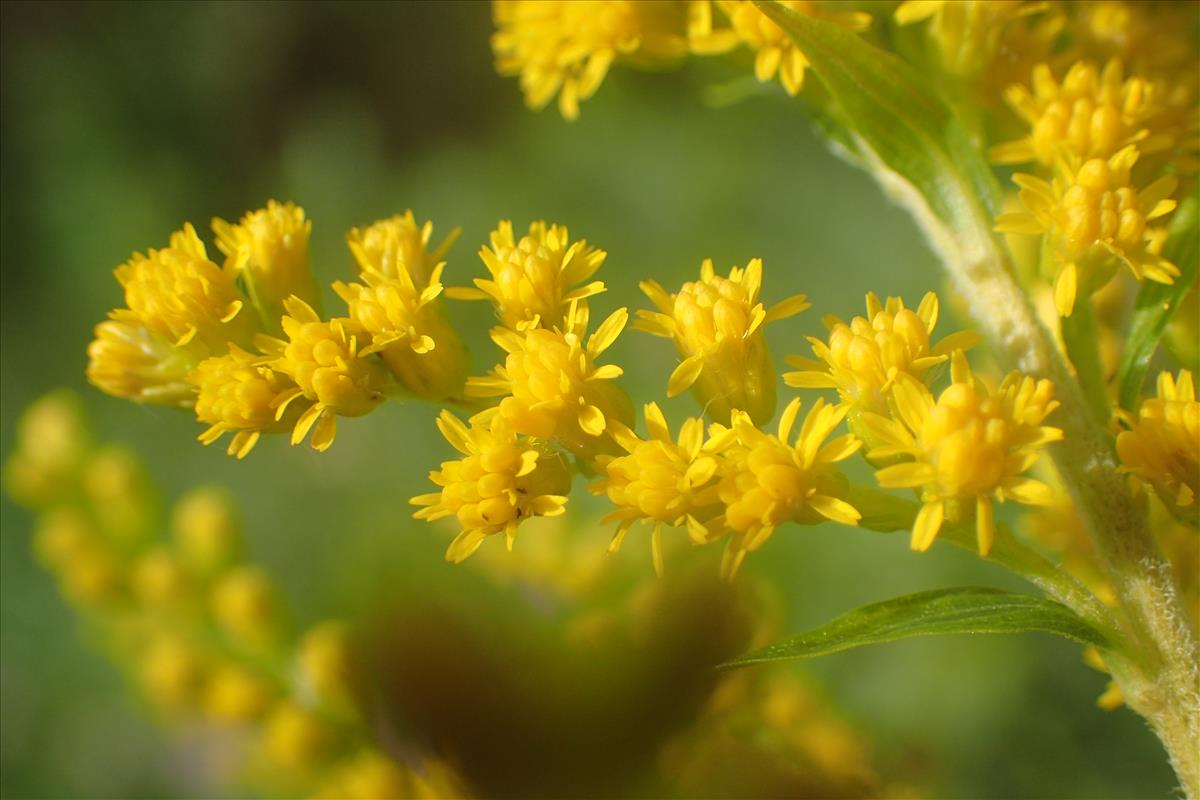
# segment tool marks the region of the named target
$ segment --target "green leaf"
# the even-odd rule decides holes
[[[1171,286],[1145,280],[1138,296],[1118,376],[1119,396],[1121,407],[1132,411],[1137,407],[1143,381],[1152,357],[1167,326],[1197,278],[1197,271],[1200,266],[1200,204],[1194,194],[1185,200],[1175,212],[1169,230],[1169,236],[1163,255],[1181,270],[1182,274]]]
[[[920,192],[935,215],[951,227],[976,226],[985,218],[988,225],[999,209],[1001,195],[992,170],[982,156],[980,145],[973,141],[948,105],[931,89],[929,80],[895,55],[871,45],[854,33],[835,24],[797,13],[772,1],[755,0],[759,8],[788,34],[804,54],[836,105],[834,112],[879,160]]]
[[[1107,649],[1109,641],[1099,631],[1064,605],[1044,598],[979,587],[963,587],[917,593],[865,606],[843,615],[824,625],[753,652],[722,665],[731,668],[757,663],[816,657],[864,646],[919,636],[952,634],[1007,633],[1034,631],[1056,634],[1077,642]]]

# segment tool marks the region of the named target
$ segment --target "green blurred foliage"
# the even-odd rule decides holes
[[[803,336],[820,332],[823,313],[858,314],[867,289],[915,302],[942,277],[910,221],[863,175],[833,157],[811,131],[801,107],[778,91],[755,93],[729,108],[708,108],[701,97],[736,74],[719,64],[695,64],[678,73],[644,75],[616,69],[575,124],[522,108],[515,82],[494,75],[488,50],[489,12],[486,3],[196,3],[4,3],[2,13],[0,301],[2,305],[0,453],[11,450],[16,415],[33,397],[62,384],[81,390],[101,438],[123,440],[144,456],[169,499],[200,482],[225,482],[242,502],[253,556],[278,577],[300,623],[356,612],[398,580],[432,593],[465,591],[469,580],[439,559],[450,532],[413,522],[401,499],[425,490],[426,472],[450,452],[432,424],[435,407],[395,404],[361,420],[343,420],[336,445],[322,457],[271,438],[242,463],[192,441],[200,428],[186,415],[109,398],[84,384],[83,369],[91,327],[122,299],[111,271],[134,251],[160,245],[186,219],[205,230],[212,215],[232,219],[272,197],[297,201],[314,221],[313,260],[322,284],[352,274],[344,231],[409,207],[443,233],[461,224],[464,236],[450,253],[446,282],[463,286],[483,269],[473,254],[500,218],[556,220],[609,251],[595,313],[645,304],[635,284],[650,276],[670,287],[694,276],[706,256],[722,268],[764,257],[766,303],[802,290],[815,308],[767,331],[775,355],[809,352]],[[1083,666],[1077,646],[1040,636],[918,640],[842,654],[806,665],[871,741],[880,773],[916,780],[936,797],[1168,797],[1173,781],[1157,743],[1132,713],[1094,708],[1105,678]],[[196,796],[207,789],[188,744],[164,735],[30,558],[30,517],[5,498],[0,558],[0,794],[5,797]],[[966,553],[944,547],[913,555],[904,538],[829,527],[784,529],[745,565],[746,578],[773,581],[786,597],[785,630],[813,626],[849,608],[904,592],[971,583],[1022,589],[1010,576]],[[611,351],[636,402],[662,398],[674,355],[667,344],[630,332]],[[451,312],[473,346],[476,374],[494,363],[483,305],[456,304]],[[572,524],[591,527],[601,508],[577,484]],[[665,405],[674,421],[694,410],[685,396]],[[628,542],[651,572],[645,539],[634,532]]]

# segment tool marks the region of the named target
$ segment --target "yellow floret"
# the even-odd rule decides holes
[[[363,275],[374,273],[384,278],[398,278],[406,272],[411,282],[421,290],[430,284],[435,269],[460,233],[460,229],[455,229],[433,250],[429,250],[433,229],[431,220],[418,227],[412,210],[408,210],[402,215],[398,214],[365,227],[352,229],[347,236],[347,243]]]
[[[639,311],[636,328],[655,335],[673,339],[683,359],[668,379],[668,396],[673,398],[689,388],[711,419],[727,424],[734,409],[746,412],[757,425],[773,417],[776,403],[775,370],[762,332],[765,324],[788,317],[810,307],[802,293],[785,299],[768,310],[757,300],[762,283],[762,259],[752,259],[745,268],[732,267],[728,277],[716,275],[710,258],[702,263],[700,280],[685,283],[677,294],[670,294],[656,281],[644,281],[639,285],[659,311]]]
[[[628,530],[637,522],[643,520],[652,524],[651,547],[655,571],[661,576],[663,569],[661,526],[686,526],[694,542],[703,543],[709,539],[709,530],[704,526],[721,512],[715,478],[719,461],[712,455],[702,452],[704,441],[704,422],[702,418],[690,418],[682,424],[677,440],[673,439],[661,409],[653,402],[643,408],[650,439],[643,440],[630,431],[620,430],[615,438],[628,455],[613,457],[602,456],[600,460],[602,478],[588,488],[594,493],[606,495],[616,508],[603,521],[619,521],[609,552],[618,550]]]
[[[286,376],[264,363],[268,359],[254,356],[231,344],[229,354],[205,359],[189,376],[197,391],[195,408],[197,419],[211,426],[197,438],[208,446],[227,432],[235,432],[226,452],[242,459],[251,451],[263,433],[282,432],[292,429],[305,409],[305,403],[289,403],[284,414],[277,414],[288,396],[296,392],[296,385]]]
[[[723,524],[732,534],[722,563],[722,575],[733,577],[747,553],[760,548],[783,522],[813,524],[829,520],[855,526],[862,515],[842,498],[847,482],[833,465],[847,458],[859,449],[862,443],[849,434],[825,441],[846,415],[846,407],[826,405],[820,398],[807,414],[793,443],[788,443],[802,404],[797,397],[785,407],[775,436],[759,430],[745,412],[735,412],[731,428],[714,431],[706,448],[721,455],[719,498],[725,509]]]
[[[119,321],[142,325],[180,348],[194,340],[211,352],[224,352],[227,342],[248,345],[254,326],[249,315],[241,314],[246,301],[235,284],[236,266],[231,259],[223,269],[208,259],[204,246],[188,223],[181,231],[172,234],[168,248],[148,251],[148,255],[135,254],[132,259],[114,272],[124,289],[128,308],[112,312],[110,316]]]
[[[185,377],[194,364],[192,353],[186,348],[179,348],[139,324],[128,321],[109,320],[96,325],[95,338],[88,346],[88,363],[86,374],[88,381],[106,393],[140,402],[191,408],[195,401],[195,390]]]
[[[553,516],[563,513],[570,486],[570,477],[561,456],[539,443],[518,436],[499,413],[486,412],[471,419],[469,428],[450,412],[443,411],[437,421],[440,432],[464,458],[442,462],[441,469],[430,472],[430,480],[440,487],[440,491],[411,498],[411,504],[424,506],[412,516],[429,521],[455,515],[462,529],[446,551],[446,559],[457,564],[470,556],[488,536],[503,533],[511,550],[519,523],[533,516]]]
[[[277,616],[274,590],[270,580],[260,568],[253,566],[242,566],[228,571],[213,587],[211,595],[211,607],[213,615],[222,628],[235,637],[248,643],[261,643],[274,633]]]
[[[400,385],[411,394],[431,400],[445,400],[461,397],[468,367],[466,350],[459,336],[446,319],[437,300],[443,289],[440,279],[443,265],[439,263],[432,271],[424,288],[417,286],[407,270],[399,270],[396,277],[386,277],[375,271],[363,272],[364,284],[335,282],[332,287],[348,305],[350,317],[369,334],[369,345],[360,349],[360,356],[378,353]]]
[[[688,42],[692,53],[707,55],[725,53],[742,44],[755,51],[754,71],[758,82],[769,82],[777,76],[789,96],[796,96],[803,86],[808,60],[786,32],[773,21],[750,0],[716,0],[716,4],[728,20],[729,28],[715,28],[713,22],[713,3],[708,0],[690,0],[688,12]],[[826,20],[858,32],[870,27],[871,15],[859,11],[834,11],[835,4],[822,4],[813,0],[782,0],[781,5],[797,13]]]
[[[466,394],[473,397],[504,396],[495,412],[517,433],[544,439],[556,439],[585,461],[592,461],[598,453],[618,451],[607,425],[610,419],[628,426],[633,419],[629,397],[611,381],[624,373],[620,367],[610,364],[596,366],[596,360],[620,335],[628,319],[628,311],[623,308],[610,315],[584,343],[588,319],[586,308],[572,303],[565,330],[529,329],[521,333],[505,328],[492,329],[491,337],[507,354],[504,365],[496,367],[491,375],[467,380]]]
[[[495,0],[492,13],[497,30],[490,39],[498,73],[518,76],[527,107],[540,110],[557,94],[559,109],[565,119],[577,119],[580,102],[591,97],[599,87],[612,63],[619,58],[649,65],[668,63],[686,54],[682,14],[676,4],[659,0]]]
[[[938,59],[943,69],[952,74],[967,77],[976,75],[989,66],[1004,42],[1008,28],[1019,19],[1046,11],[1050,4],[1036,0],[905,0],[894,10],[895,21],[901,26],[931,20],[927,31],[935,46]]]
[[[1169,198],[1178,183],[1174,177],[1164,176],[1139,191],[1130,184],[1130,169],[1139,157],[1135,146],[1127,146],[1107,160],[1096,158],[1081,162],[1068,155],[1058,161],[1053,184],[1027,174],[1017,174],[1013,180],[1022,187],[1020,198],[1027,211],[999,215],[996,230],[1007,233],[1048,235],[1053,251],[1055,305],[1063,317],[1071,315],[1078,295],[1088,296],[1111,279],[1115,262],[1124,263],[1139,281],[1147,279],[1170,285],[1180,273],[1178,268],[1159,254],[1161,245],[1146,224],[1172,211],[1177,203]]]
[[[604,262],[607,254],[601,249],[589,246],[585,240],[571,241],[567,227],[538,220],[532,223],[527,234],[516,241],[511,221],[502,221],[490,235],[490,246],[481,249],[479,254],[492,279],[475,279],[476,289],[450,289],[448,294],[459,299],[486,299],[492,302],[503,325],[520,332],[534,327],[563,328],[569,305],[606,290],[603,282],[595,281],[584,284]]]
[[[935,292],[925,294],[916,312],[906,308],[901,298],[889,297],[884,305],[873,292],[866,296],[867,317],[856,316],[847,324],[832,315],[824,320],[830,332],[827,343],[809,336],[814,353],[820,361],[789,356],[786,361],[802,370],[783,374],[788,386],[804,388],[835,388],[843,401],[851,406],[853,411],[869,410],[878,413],[888,413],[887,398],[896,382],[906,375],[928,385],[932,368],[947,361],[954,350],[971,348],[979,337],[972,331],[961,331],[948,335],[934,346],[930,341],[939,318],[939,302]]]
[[[218,249],[236,263],[245,281],[251,300],[257,307],[267,329],[275,331],[284,312],[283,302],[293,294],[314,307],[319,301],[319,294],[310,264],[309,247],[311,221],[306,219],[303,209],[290,202],[281,203],[269,199],[266,207],[246,214],[237,225],[218,218],[211,220]]]
[[[1200,503],[1196,502],[1200,489],[1200,403],[1196,398],[1193,374],[1187,370],[1181,370],[1177,380],[1167,371],[1160,373],[1157,384],[1157,395],[1143,401],[1132,429],[1119,433],[1117,440],[1117,451],[1122,463],[1122,470],[1132,473],[1155,489],[1168,509],[1194,526],[1200,526]]]
[[[869,413],[863,415],[863,423],[874,441],[882,443],[868,454],[873,458],[907,457],[912,460],[886,467],[875,474],[884,488],[912,488],[920,490],[923,506],[914,523],[911,548],[921,551],[929,549],[946,519],[955,524],[975,518],[980,555],[988,555],[995,537],[993,501],[1014,500],[1024,504],[1047,505],[1054,500],[1050,488],[1040,480],[1024,477],[1046,444],[1062,439],[1062,430],[1040,424],[1057,407],[1051,382],[1011,373],[994,393],[975,379],[961,350],[952,357],[952,384],[935,400],[925,385],[906,379],[895,386],[896,419]]]
[[[182,560],[191,570],[204,575],[210,575],[229,563],[238,555],[240,548],[240,531],[235,509],[227,490],[222,487],[201,487],[190,491],[177,502],[171,515],[171,530]]]
[[[1060,84],[1056,82],[1049,66],[1043,63],[1033,70],[1032,91],[1022,85],[1011,86],[1006,93],[1006,101],[1030,125],[1030,133],[1023,138],[993,147],[989,156],[997,163],[1012,164],[1036,161],[1046,166],[1052,166],[1065,146],[1078,159],[1108,158],[1126,145],[1137,143],[1140,152],[1149,154],[1172,146],[1171,136],[1165,133],[1152,136],[1149,124],[1158,112],[1153,85],[1140,78],[1124,79],[1120,60],[1111,60],[1100,73],[1094,64],[1084,61],[1073,63]]]
[[[360,344],[369,338],[359,325],[350,319],[339,318],[323,322],[311,307],[296,298],[290,298],[285,304],[289,316],[283,317],[282,324],[287,342],[263,336],[258,341],[260,349],[275,356],[267,364],[292,379],[298,386],[282,393],[277,400],[276,415],[282,419],[291,403],[301,397],[313,403],[297,419],[292,435],[292,444],[298,444],[315,425],[310,446],[321,452],[331,446],[336,434],[336,416],[361,416],[375,409],[383,401],[387,375],[385,367],[373,354],[360,352]]]
[[[208,680],[203,699],[203,709],[206,715],[216,721],[226,723],[244,723],[258,720],[263,716],[273,700],[275,691],[268,681],[244,667],[231,663],[227,663],[213,670]]]

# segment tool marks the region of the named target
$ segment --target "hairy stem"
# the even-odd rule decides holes
[[[1164,743],[1186,795],[1193,800],[1200,800],[1200,671],[1197,644],[1166,562],[1148,525],[1146,512],[1135,500],[1119,472],[1110,434],[1095,420],[1086,397],[1012,273],[1007,256],[992,234],[992,221],[979,200],[963,193],[952,224],[948,225],[934,215],[922,195],[879,160],[868,165],[885,190],[911,213],[934,247],[1001,363],[1028,374],[1053,380],[1061,407],[1054,422],[1064,430],[1065,440],[1051,452],[1094,541],[1125,616],[1133,652],[1113,671],[1130,707],[1146,718]]]

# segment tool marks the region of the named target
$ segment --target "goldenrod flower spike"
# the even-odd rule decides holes
[[[283,416],[277,414],[285,395],[294,393],[299,389],[294,382],[265,363],[268,359],[250,354],[231,344],[228,355],[206,358],[188,377],[197,391],[195,407],[197,419],[211,426],[197,437],[205,445],[212,444],[227,432],[235,433],[226,452],[241,459],[251,451],[263,433],[283,432],[292,429],[303,412],[310,407],[305,401],[288,403]]]
[[[711,419],[727,423],[734,408],[745,411],[757,425],[768,421],[775,413],[775,371],[761,330],[765,324],[797,314],[810,306],[804,294],[796,294],[766,310],[758,298],[762,282],[762,259],[752,259],[745,268],[732,267],[727,278],[715,274],[711,258],[702,263],[700,281],[686,282],[677,294],[670,294],[655,280],[641,282],[640,287],[659,311],[639,311],[635,328],[651,334],[673,339],[683,360],[668,379],[668,397],[675,397],[690,388]]]
[[[195,389],[185,378],[194,364],[194,348],[178,348],[162,337],[149,331],[145,326],[129,321],[106,320],[95,327],[95,339],[88,345],[87,380],[105,393],[139,402],[191,408],[195,401]]]
[[[504,396],[495,411],[515,433],[559,441],[588,463],[600,453],[614,453],[618,450],[608,429],[609,419],[627,425],[632,422],[632,409],[627,395],[611,381],[624,373],[618,365],[597,366],[596,359],[614,342],[626,325],[629,313],[623,307],[610,315],[584,343],[588,317],[587,308],[576,301],[571,305],[565,330],[528,329],[521,333],[505,328],[492,329],[491,338],[506,354],[504,365],[496,367],[490,376],[468,378],[465,394],[470,397]]]
[[[775,436],[759,430],[745,412],[735,411],[730,429],[713,426],[708,449],[721,454],[719,497],[725,508],[723,524],[732,534],[722,565],[722,575],[732,578],[747,553],[760,548],[779,525],[789,521],[809,525],[829,520],[855,526],[862,515],[842,498],[846,482],[834,465],[856,452],[862,444],[850,434],[825,441],[846,416],[845,406],[832,406],[819,399],[806,415],[793,444],[788,442],[802,405],[798,397],[785,407]]]
[[[1023,85],[1013,85],[1005,93],[1006,102],[1030,125],[1029,135],[994,147],[990,151],[991,160],[1005,165],[1035,161],[1046,166],[1053,166],[1061,149],[1065,148],[1078,159],[1108,158],[1125,146],[1136,143],[1143,155],[1172,147],[1173,137],[1167,132],[1152,133],[1148,126],[1161,109],[1157,106],[1154,86],[1141,78],[1124,79],[1121,61],[1109,60],[1101,73],[1091,62],[1080,61],[1073,64],[1059,85],[1047,64],[1037,65],[1032,74],[1032,91]]]
[[[469,427],[448,411],[443,411],[437,421],[439,431],[464,458],[443,462],[440,470],[430,472],[430,480],[440,487],[440,491],[411,498],[410,503],[424,507],[413,514],[415,518],[430,521],[453,515],[463,528],[447,549],[446,559],[457,564],[470,556],[488,536],[501,533],[505,535],[508,548],[512,548],[518,526],[525,519],[536,516],[554,516],[563,513],[570,487],[570,476],[560,455],[530,439],[518,436],[500,415],[487,413],[471,418]]]
[[[786,92],[792,96],[797,96],[803,86],[808,60],[786,32],[749,0],[716,0],[716,4],[728,20],[730,28],[714,28],[712,2],[708,0],[690,0],[688,12],[688,41],[690,50],[695,54],[710,55],[725,53],[742,44],[756,51],[754,69],[757,81],[768,82],[778,76]],[[780,4],[798,13],[823,19],[860,33],[871,25],[871,15],[856,11],[834,11],[813,0],[782,0]]]
[[[702,418],[690,418],[682,424],[677,440],[673,438],[658,404],[650,403],[644,406],[644,415],[650,438],[645,441],[626,429],[615,430],[617,442],[628,455],[600,458],[601,479],[588,487],[595,494],[605,494],[616,508],[602,520],[619,522],[610,547],[610,553],[618,550],[627,532],[636,522],[644,520],[652,525],[651,543],[652,557],[656,573],[661,577],[663,570],[661,528],[664,524],[673,527],[685,526],[694,542],[702,544],[710,539],[707,524],[720,513],[720,503],[715,482],[718,461],[712,454],[704,452],[704,423]]]
[[[441,275],[444,264],[437,264],[424,287],[416,286],[408,270],[400,269],[394,278],[373,270],[361,274],[365,284],[334,282],[333,289],[348,305],[350,317],[370,335],[369,344],[359,350],[360,357],[378,353],[400,385],[411,394],[433,400],[445,400],[461,396],[467,373],[467,355],[461,340],[444,316],[437,300],[443,290]]]
[[[948,361],[952,352],[972,348],[980,338],[972,331],[960,331],[950,334],[934,345],[930,341],[939,318],[939,303],[936,293],[928,292],[915,312],[905,307],[902,298],[888,297],[885,304],[872,292],[866,296],[867,317],[855,316],[848,325],[836,317],[827,317],[825,321],[829,330],[828,343],[809,337],[814,352],[820,360],[790,357],[784,361],[802,369],[782,375],[786,385],[799,388],[835,388],[844,403],[859,411],[888,412],[887,397],[895,383],[904,375],[928,385],[933,367]]]
[[[319,304],[319,294],[310,264],[309,243],[312,222],[306,219],[303,209],[290,202],[282,203],[270,199],[265,208],[246,213],[237,225],[215,217],[211,224],[219,250],[238,265],[251,299],[258,309],[268,330],[278,331],[280,318],[284,315],[284,301],[293,294],[314,307]]]
[[[1087,296],[1112,278],[1112,261],[1123,262],[1140,282],[1147,279],[1170,285],[1180,273],[1178,268],[1160,255],[1161,241],[1147,227],[1147,223],[1173,211],[1177,203],[1169,198],[1178,183],[1174,177],[1164,176],[1139,191],[1130,184],[1130,170],[1139,157],[1135,146],[1127,146],[1107,160],[1097,158],[1082,162],[1065,152],[1056,164],[1056,175],[1052,184],[1029,174],[1015,174],[1014,181],[1023,188],[1019,196],[1027,211],[999,215],[996,231],[1020,234],[1043,234],[1049,237],[1055,257],[1054,296],[1060,316],[1070,316],[1079,294]]]
[[[658,0],[494,0],[493,17],[497,29],[490,40],[499,74],[517,75],[528,108],[542,109],[557,93],[559,110],[566,120],[578,118],[580,102],[591,97],[599,87],[613,62],[619,58],[652,66],[671,62],[686,54],[687,46],[683,35],[683,15],[675,3]]]
[[[336,415],[360,416],[370,412],[383,401],[387,375],[385,368],[373,355],[362,355],[358,344],[366,339],[366,333],[350,319],[338,318],[327,322],[321,321],[313,309],[301,300],[293,297],[284,302],[289,315],[281,320],[288,342],[262,335],[257,338],[258,347],[270,356],[266,364],[291,378],[297,387],[282,392],[276,399],[276,418],[282,420],[293,402],[301,398],[313,402],[295,422],[291,444],[298,444],[313,429],[311,447],[321,452],[331,446],[336,433]]]
[[[516,241],[511,221],[501,221],[490,235],[490,247],[482,247],[479,254],[492,279],[474,279],[477,289],[453,288],[446,291],[448,296],[464,300],[486,299],[492,302],[503,325],[519,332],[535,327],[562,328],[565,323],[565,313],[572,304],[606,290],[602,281],[586,282],[606,260],[606,251],[588,245],[586,240],[571,242],[567,227],[538,220],[532,223],[527,234]]]
[[[1024,504],[1049,505],[1053,500],[1052,490],[1040,480],[1024,477],[1046,444],[1062,439],[1062,430],[1041,424],[1057,406],[1051,382],[1011,373],[994,393],[975,380],[961,350],[952,356],[952,384],[935,400],[925,385],[910,379],[899,381],[892,391],[897,413],[894,419],[871,413],[863,414],[862,423],[874,442],[881,442],[868,455],[872,458],[908,457],[912,460],[886,467],[876,472],[877,481],[885,488],[912,488],[920,490],[923,505],[913,527],[912,549],[922,551],[929,549],[946,519],[955,524],[975,517],[980,555],[988,555],[995,536],[993,501],[1011,499]]]
[[[246,301],[235,284],[237,265],[231,258],[222,268],[208,260],[205,248],[191,225],[187,223],[182,230],[172,234],[168,248],[134,254],[130,261],[115,270],[115,274],[125,291],[127,308],[111,312],[110,317],[117,321],[142,326],[180,348],[194,341],[212,352],[222,352],[227,342],[248,345],[253,329],[253,323],[248,315],[240,314]]]
[[[1196,501],[1200,490],[1200,404],[1197,400],[1193,375],[1189,370],[1180,370],[1177,380],[1166,370],[1159,375],[1156,395],[1143,401],[1132,429],[1119,433],[1117,440],[1117,451],[1122,463],[1122,470],[1131,473],[1154,488],[1169,510],[1195,527],[1200,527],[1200,504]]]
[[[422,290],[431,283],[436,267],[462,230],[456,227],[435,249],[430,250],[433,228],[431,220],[418,227],[412,210],[408,210],[402,215],[396,215],[376,222],[364,228],[353,228],[347,235],[347,243],[364,277],[369,273],[375,273],[384,278],[399,278],[406,272],[411,283]]]

